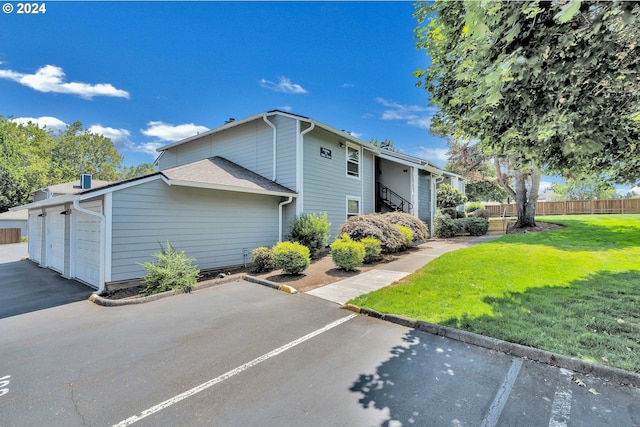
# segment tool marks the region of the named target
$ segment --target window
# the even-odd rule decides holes
[[[355,178],[359,178],[360,160],[360,149],[351,146],[347,146],[347,176],[353,177]]]
[[[356,216],[361,214],[360,207],[360,199],[359,197],[347,196],[347,218],[351,217],[352,216]]]

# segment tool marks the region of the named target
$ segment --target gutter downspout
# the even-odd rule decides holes
[[[432,181],[433,185],[432,194],[432,198],[431,221],[431,225],[430,234],[433,235],[433,226],[434,222],[435,212],[437,208],[437,184],[445,180],[443,175],[435,175],[434,173]]]
[[[89,215],[94,216],[100,219],[101,231],[101,239],[99,259],[100,259],[99,278],[99,285],[98,290],[93,293],[96,295],[101,295],[105,290],[105,283],[104,276],[105,266],[106,224],[106,220],[104,215],[84,208],[80,207],[79,203],[79,199],[73,199],[73,205],[74,209],[80,212],[85,213]]]
[[[287,200],[280,203],[278,207],[279,219],[279,242],[283,242],[283,209],[284,205],[290,204],[293,200],[293,196],[289,196]]]
[[[276,143],[277,137],[277,131],[275,125],[267,119],[267,115],[265,113],[262,117],[265,123],[272,128],[273,137],[272,138],[272,160],[273,164],[272,175],[272,181],[276,182],[277,172],[276,162],[277,156],[277,147]]]
[[[315,123],[310,121],[310,127],[300,132],[300,119],[297,122],[297,131],[299,132],[297,137],[296,152],[297,157],[296,162],[298,167],[297,176],[297,190],[299,196],[296,210],[298,214],[302,214],[304,207],[304,148],[303,146],[304,136],[315,128]]]

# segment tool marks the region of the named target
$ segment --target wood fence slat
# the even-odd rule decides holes
[[[587,200],[573,201],[549,202],[537,202],[536,211],[539,215],[563,215],[586,214],[625,214],[640,213],[640,198],[634,199]],[[516,216],[516,211],[515,204],[504,204],[500,205],[491,205],[486,207],[491,217],[500,217],[507,208],[507,216]]]
[[[0,230],[0,244],[21,243],[21,228],[4,228]]]

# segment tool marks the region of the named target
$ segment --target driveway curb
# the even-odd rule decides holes
[[[143,297],[139,297],[123,299],[111,299],[102,297],[96,294],[92,294],[88,300],[91,302],[104,307],[110,307],[132,305],[141,304],[185,293],[185,290],[174,290]],[[280,285],[276,283],[261,279],[248,275],[239,275],[217,280],[214,282],[193,286],[192,291],[200,290],[227,283],[243,280],[272,288],[284,292],[291,294],[298,293],[296,289],[287,285]]]
[[[640,388],[640,374],[602,365],[547,351],[488,337],[470,332],[395,315],[382,313],[366,308],[361,308],[354,305],[348,304],[341,307],[351,311],[436,335],[492,350],[566,369],[583,374],[587,374],[624,385]]]
[[[179,290],[165,292],[148,296],[122,299],[111,299],[102,297],[96,294],[91,295],[88,300],[98,305],[108,307],[132,305],[141,304],[169,297],[180,294],[189,293],[181,289]],[[195,291],[205,289],[219,285],[245,279],[243,275],[233,275],[226,278],[216,280],[215,282],[205,283],[192,287],[192,291]]]

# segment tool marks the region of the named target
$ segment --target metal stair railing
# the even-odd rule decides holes
[[[378,182],[377,184],[379,201],[393,211],[397,211],[411,213],[413,212],[413,207],[412,203],[402,197],[387,187],[382,184]]]

